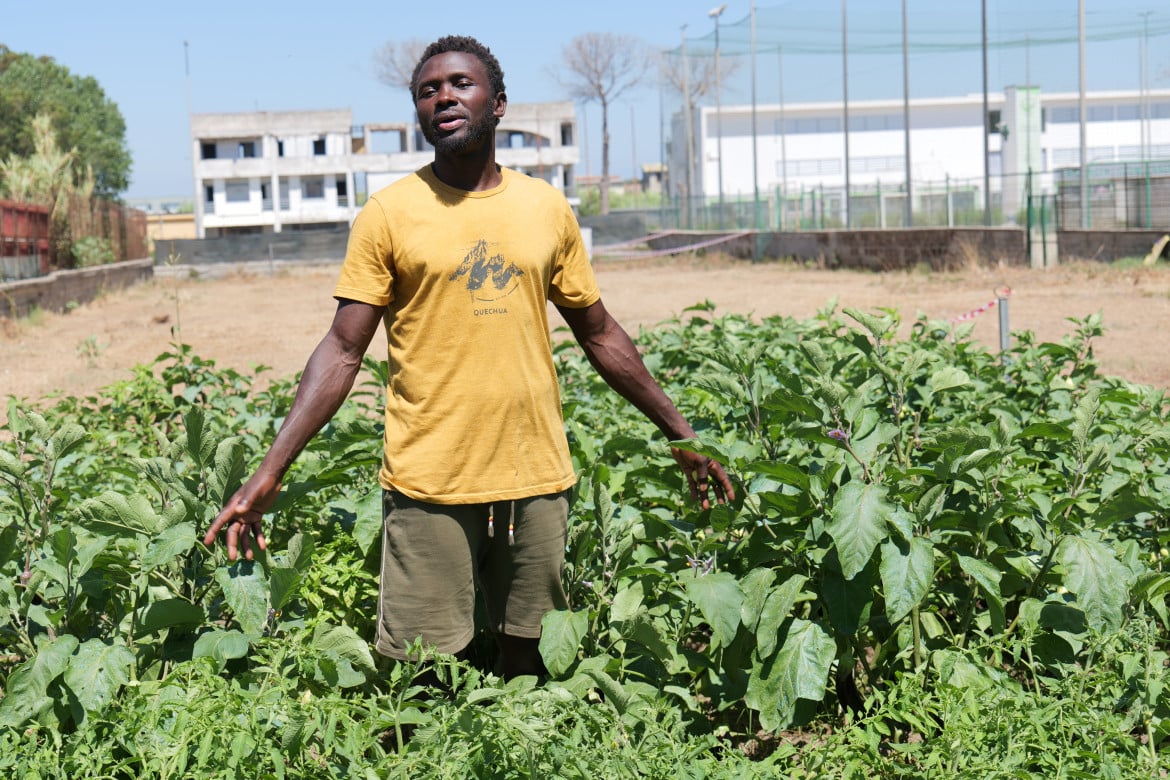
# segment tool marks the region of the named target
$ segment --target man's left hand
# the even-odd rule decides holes
[[[729,478],[720,464],[712,459],[700,454],[671,447],[672,454],[681,467],[686,477],[692,498],[701,504],[703,509],[710,509],[709,489],[713,487],[717,503],[722,504],[735,498],[733,487]]]

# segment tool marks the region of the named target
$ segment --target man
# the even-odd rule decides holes
[[[495,165],[495,128],[507,105],[502,71],[492,52],[472,38],[444,37],[427,47],[413,73],[411,92],[422,131],[435,150],[434,163],[373,195],[354,222],[335,295],[339,303],[331,328],[308,361],[291,410],[256,473],[229,500],[204,537],[209,546],[225,526],[229,559],[265,548],[260,516],[274,504],[285,470],[345,400],[379,322],[385,320],[389,372],[383,464],[378,478],[384,490],[383,558],[376,649],[401,660],[416,637],[446,653],[460,653],[473,638],[475,586],[483,590],[505,677],[542,671],[538,647],[542,615],[566,604],[560,581],[568,508],[567,492],[575,481],[565,436],[548,328],[546,300],[553,301],[599,374],[673,440],[693,437],[695,432],[647,372],[631,340],[604,308],[574,217],[564,198],[546,183]],[[718,502],[734,496],[730,481],[719,464],[696,454],[675,450],[694,498],[709,507],[709,479]]]

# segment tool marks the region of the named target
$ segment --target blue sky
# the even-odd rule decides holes
[[[363,5],[293,0],[281,3],[166,3],[129,0],[104,4],[66,0],[46,5],[19,0],[0,0],[0,42],[17,51],[51,56],[77,74],[93,76],[123,112],[134,166],[128,197],[190,196],[192,186],[183,41],[188,41],[191,107],[194,112],[350,108],[356,124],[405,120],[412,114],[408,97],[377,82],[372,55],[386,41],[455,33],[475,35],[490,46],[502,62],[512,103],[565,99],[553,73],[566,42],[582,32],[607,31],[637,36],[659,51],[678,47],[685,23],[689,52],[710,51],[713,25],[707,13],[717,0],[616,0],[412,3],[391,0]],[[1025,69],[1046,91],[1076,90],[1076,0],[989,0],[989,36],[1017,44],[991,52],[990,89],[1024,81]],[[758,40],[784,40],[785,100],[840,100],[841,57],[831,51],[840,40],[840,3],[830,0],[762,1]],[[979,90],[979,2],[973,0],[909,0],[912,95],[973,92]],[[1138,88],[1137,32],[1147,22],[1153,34],[1150,60],[1151,86],[1170,88],[1170,0],[1087,0],[1087,26],[1093,39],[1087,56],[1089,89]],[[850,54],[850,98],[901,97],[900,0],[851,0],[849,7],[850,44],[883,52]],[[660,159],[660,93],[655,81],[621,99],[611,114],[613,172],[628,176],[634,165]],[[730,49],[745,38],[749,4],[731,1],[723,17],[723,47]],[[592,103],[583,114],[589,167],[595,175],[600,169],[600,113]],[[775,52],[760,55],[758,93],[761,103],[778,100]],[[723,102],[747,101],[747,61],[727,85]],[[1060,37],[1061,42],[1032,48],[1026,64],[1021,38]],[[932,48],[944,41],[963,48],[945,59]]]

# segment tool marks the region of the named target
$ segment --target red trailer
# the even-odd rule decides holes
[[[49,211],[47,207],[0,199],[0,281],[9,281],[35,277],[49,272],[49,246],[50,240]]]

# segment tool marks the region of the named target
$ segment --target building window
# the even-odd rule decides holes
[[[214,203],[214,185],[205,185],[205,203]]]
[[[1087,120],[1095,122],[1106,121],[1114,121],[1114,106],[1109,105],[1103,106],[1092,106],[1088,107]]]
[[[248,181],[227,181],[225,184],[225,201],[234,203],[248,202],[250,198],[250,189]]]
[[[252,158],[256,157],[255,150],[255,143],[252,141],[247,141],[241,142],[238,144],[237,159]]]
[[[1141,108],[1140,104],[1123,104],[1116,107],[1118,121],[1129,121],[1141,119]]]
[[[851,170],[861,173],[903,172],[905,167],[905,158],[901,156],[876,156],[872,157],[860,157],[851,159],[850,164]]]
[[[269,184],[266,182],[260,182],[260,188],[262,203],[262,211],[268,211],[272,210],[272,204]]]
[[[301,184],[302,199],[324,199],[324,177],[304,177]]]
[[[343,176],[336,176],[336,184],[335,182],[338,205],[343,207],[348,206],[348,194],[346,178]]]
[[[313,139],[313,156],[324,156],[326,152],[325,138],[321,137]]]
[[[217,157],[216,148],[216,144],[213,142],[203,142],[201,145],[201,159],[214,159]]]
[[[840,158],[826,158],[821,159],[791,160],[787,161],[787,176],[803,177],[808,176],[820,176],[841,174],[842,164]],[[778,172],[784,176],[781,170],[783,166],[777,163]]]
[[[987,128],[989,134],[997,134],[1002,132],[1002,110],[994,109],[988,112]]]
[[[1150,106],[1148,116],[1154,119],[1163,119],[1170,118],[1170,103],[1155,103]]]
[[[573,145],[573,127],[571,123],[566,122],[561,124],[561,142],[562,146],[569,146]]]
[[[1077,107],[1068,106],[1049,107],[1047,114],[1048,121],[1054,123],[1074,123],[1079,122],[1079,115]]]
[[[277,139],[277,156],[282,158],[285,156],[284,151],[284,141],[281,139]]]
[[[849,123],[850,132],[865,131],[903,130],[904,126],[904,117],[899,114],[883,114],[879,115],[851,115]]]

